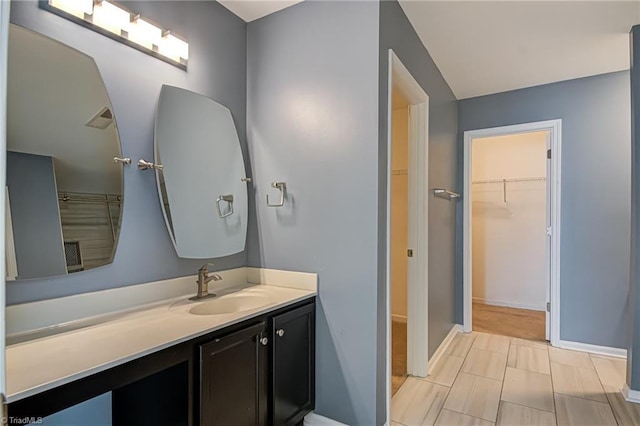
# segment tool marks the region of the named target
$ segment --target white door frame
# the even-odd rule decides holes
[[[7,79],[8,43],[9,22],[10,2],[0,0],[0,170],[4,170],[0,174],[0,188],[4,188],[6,184],[6,144],[7,124],[6,119]],[[3,259],[0,262],[0,396],[2,408],[0,411],[0,417],[5,417],[4,405],[6,390],[5,345],[5,291],[6,283],[5,279],[6,275],[4,233],[5,231],[4,226],[0,226],[0,240],[2,240],[2,244],[0,244],[0,257]],[[5,198],[3,195],[0,199],[0,223],[5,224]]]
[[[408,174],[409,190],[409,209],[408,246],[414,250],[414,258],[408,258],[407,345],[407,374],[426,378],[428,370],[428,199],[427,195],[428,185],[428,170],[429,140],[428,131],[429,97],[390,48],[388,54],[388,67],[387,166],[387,194],[386,277],[387,371],[387,414],[390,419],[391,383],[391,282],[390,276],[391,264],[391,189],[392,169],[391,160],[392,138],[392,96],[394,86],[400,90],[409,102],[409,170]]]
[[[500,136],[511,134],[544,131],[550,131],[552,157],[551,158],[548,180],[550,208],[549,275],[550,316],[550,341],[553,346],[558,346],[560,342],[560,280],[561,200],[561,157],[562,119],[468,131],[464,131],[463,198],[463,322],[463,330],[469,333],[472,329],[472,226],[471,214],[472,198],[471,183],[472,175],[471,171],[472,163],[472,140],[479,138]]]

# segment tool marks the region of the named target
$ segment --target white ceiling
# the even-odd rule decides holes
[[[293,5],[302,1],[303,0],[218,0],[222,5],[241,18],[246,22],[250,22]]]
[[[527,1],[502,0],[498,1],[472,0],[466,1],[400,0],[400,4],[457,98],[461,99],[628,69],[629,65],[629,31],[632,25],[640,24],[640,0],[617,1],[613,0]],[[219,0],[223,5],[248,22],[295,4],[300,1],[242,0]]]
[[[457,98],[461,99],[565,80],[629,69],[629,31],[634,24],[640,23],[640,1],[423,1],[399,0],[403,9]]]

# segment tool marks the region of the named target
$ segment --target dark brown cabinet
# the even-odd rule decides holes
[[[272,418],[272,425],[295,425],[302,421],[305,415],[313,409],[314,393],[314,305],[307,305],[273,317],[271,330],[272,352],[272,390],[271,394]]]
[[[249,326],[200,345],[199,355],[200,359],[199,422],[201,426],[265,425],[278,426],[291,426],[299,424],[314,407],[314,359],[315,347],[314,304],[306,304],[288,311],[281,311],[257,324]]]
[[[200,424],[210,426],[254,425],[265,426],[268,415],[267,399],[268,393],[268,339],[266,335],[266,322],[261,322],[236,332],[218,338],[208,343],[200,345]]]
[[[112,419],[115,426],[150,424],[157,426],[237,426],[291,426],[300,424],[306,414],[314,409],[315,366],[315,299],[310,299],[247,319],[240,323],[185,341],[125,363],[10,404],[8,413],[15,417],[44,417],[107,392],[112,392]]]

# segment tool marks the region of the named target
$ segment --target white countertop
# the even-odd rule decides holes
[[[235,291],[248,295],[260,295],[269,299],[268,305],[244,312],[216,315],[194,315],[188,312],[190,308],[213,299],[194,302],[182,296],[153,304],[136,311],[129,311],[106,322],[10,346],[6,350],[7,378],[7,402],[13,402],[105,370],[211,332],[262,314],[316,296],[316,290],[309,288],[293,288],[259,284],[245,284],[228,291]]]

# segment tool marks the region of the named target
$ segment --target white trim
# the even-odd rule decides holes
[[[393,314],[392,317],[392,321],[397,322],[403,323],[407,323],[407,316],[405,315],[401,315]]]
[[[546,306],[542,305],[532,305],[519,303],[515,302],[501,301],[495,300],[476,297],[473,297],[473,303],[478,303],[492,306],[509,307],[518,309],[522,309],[538,311],[546,311]]]
[[[414,258],[408,258],[407,309],[407,373],[412,376],[426,377],[428,370],[428,239],[427,209],[428,197],[425,196],[428,183],[428,96],[395,54],[390,50],[391,74],[391,91],[395,87],[402,92],[409,103],[409,131],[408,140],[409,146],[408,195],[408,247],[414,249]],[[388,140],[388,167],[391,168],[391,148],[392,140]],[[391,192],[387,200],[390,210]],[[391,182],[391,172],[387,178]],[[387,243],[390,252],[390,239]],[[388,95],[392,100],[392,91]],[[390,216],[388,222],[390,226]]]
[[[7,124],[6,120],[7,112],[6,104],[7,88],[8,37],[9,27],[10,1],[0,1],[0,170],[6,170],[6,134]],[[5,339],[5,304],[6,278],[5,263],[3,260],[0,264],[0,396],[4,397],[6,390]],[[0,197],[0,222],[4,223],[5,206],[4,205],[4,197]],[[0,187],[5,187],[6,183],[6,172],[0,173]],[[4,259],[5,255],[4,250],[4,244],[0,244],[0,258]],[[4,240],[4,226],[0,226],[0,240]]]
[[[457,333],[462,331],[462,326],[458,324],[454,324],[450,331],[447,335],[429,360],[429,370],[428,374],[431,375],[438,363],[457,334]]]
[[[428,370],[428,204],[427,190],[428,186],[429,99],[428,95],[417,82],[390,48],[388,52],[387,121],[387,189],[386,210],[387,214],[386,251],[386,272],[385,283],[387,336],[386,341],[387,369],[386,373],[387,423],[391,420],[391,306],[390,302],[391,288],[390,271],[391,267],[390,254],[391,232],[391,188],[392,172],[391,162],[393,105],[392,98],[394,86],[401,91],[410,104],[409,113],[409,150],[410,154],[409,177],[409,247],[414,248],[414,257],[410,258],[408,275],[407,334],[407,373],[419,377],[426,377]]]
[[[551,197],[550,201],[551,216],[550,220],[552,231],[550,246],[550,299],[551,309],[550,318],[551,334],[550,338],[552,346],[558,346],[560,339],[560,283],[561,195],[561,159],[562,123],[560,119],[469,131],[464,131],[463,184],[463,327],[465,332],[470,332],[472,328],[472,266],[471,233],[472,229],[471,218],[471,166],[472,140],[478,138],[547,130],[551,132],[551,142],[552,150],[551,169],[549,178]]]
[[[640,403],[640,391],[630,389],[628,385],[625,383],[622,387],[620,391],[622,395],[627,402],[636,403]]]
[[[337,421],[320,415],[312,412],[305,416],[304,421],[304,426],[348,426],[344,424]]]
[[[387,195],[386,205],[386,232],[385,239],[386,243],[385,276],[386,315],[385,322],[387,327],[386,340],[386,370],[385,374],[386,392],[386,420],[385,424],[389,424],[391,417],[391,402],[392,394],[391,385],[392,359],[391,330],[392,326],[391,321],[391,255],[390,251],[391,233],[391,208],[390,197]],[[392,76],[393,70],[393,64],[392,59],[394,55],[390,49],[388,54],[387,111],[387,152],[389,157],[387,160],[387,184],[386,193],[391,195],[392,184],[391,177],[393,172],[390,157],[392,142],[392,125],[393,111],[392,104],[393,82]]]
[[[15,280],[18,274],[17,267],[17,261],[15,249],[15,243],[14,238],[9,196],[8,187],[6,185],[5,187],[5,246],[6,272],[5,271],[7,281],[11,281]]]
[[[627,357],[627,350],[622,348],[609,347],[577,342],[570,341],[560,340],[556,346],[563,349],[585,352],[598,355],[603,355],[612,357],[625,358]]]

